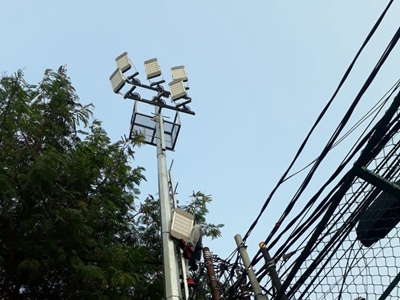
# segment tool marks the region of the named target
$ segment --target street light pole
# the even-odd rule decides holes
[[[130,133],[129,137],[132,138],[137,134],[143,135],[146,143],[157,147],[158,186],[159,190],[161,229],[165,293],[165,300],[181,299],[180,279],[178,272],[178,263],[175,243],[171,237],[172,213],[166,164],[166,150],[173,150],[181,127],[179,116],[179,112],[193,115],[195,114],[187,105],[192,102],[187,93],[188,87],[185,83],[188,79],[184,66],[178,66],[171,68],[173,81],[169,83],[170,92],[166,91],[162,85],[166,80],[155,81],[148,84],[143,84],[137,77],[140,73],[136,71],[133,75],[126,77],[124,73],[131,69],[132,65],[127,53],[128,52],[124,52],[115,59],[117,68],[110,77],[111,85],[114,93],[122,94],[125,99],[130,99],[135,101],[134,110],[132,115]],[[147,79],[151,80],[161,75],[161,70],[157,59],[156,58],[145,61],[145,67]],[[136,112],[137,102],[140,102],[155,106],[155,114],[153,117]],[[163,109],[175,111],[175,118],[171,121],[164,121],[161,111]],[[157,94],[150,99],[143,98],[135,89],[140,88],[153,92]],[[165,100],[169,98],[173,101],[173,105],[167,104]],[[129,89],[122,93],[123,88],[128,85]]]
[[[163,118],[160,107],[156,107],[155,110],[156,136],[158,170],[158,179],[160,204],[161,222],[162,245],[163,255],[164,282],[166,299],[181,299],[180,294],[179,282],[177,266],[177,258],[175,252],[175,245],[173,241],[170,237],[171,217],[171,204],[168,185],[166,161],[166,154]]]

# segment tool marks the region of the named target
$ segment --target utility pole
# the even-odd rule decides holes
[[[238,249],[243,262],[245,267],[251,284],[255,295],[255,299],[258,300],[268,300],[267,296],[262,294],[262,292],[254,271],[254,270],[251,264],[248,254],[244,245],[243,244],[242,237],[238,233],[234,238],[239,249]]]
[[[181,296],[180,281],[178,271],[178,265],[176,249],[174,240],[170,236],[172,210],[168,182],[168,177],[166,165],[166,150],[173,150],[181,127],[179,116],[179,112],[195,115],[187,105],[191,102],[191,98],[187,94],[188,87],[183,84],[189,80],[183,66],[173,67],[171,70],[173,81],[169,83],[170,92],[166,91],[162,85],[166,80],[153,81],[151,80],[161,75],[161,70],[156,58],[151,59],[144,62],[146,74],[150,84],[142,84],[140,80],[136,78],[139,74],[137,71],[132,75],[126,77],[124,73],[131,69],[132,65],[127,53],[127,51],[115,58],[117,68],[110,77],[110,81],[114,92],[123,95],[125,99],[130,99],[135,101],[131,120],[130,135],[131,139],[138,135],[144,136],[146,143],[157,147],[158,188],[159,190],[163,260],[165,295],[165,300],[180,300]],[[149,104],[155,107],[155,116],[145,115],[137,112],[137,102]],[[176,112],[173,121],[165,121],[161,112],[162,109],[168,109]],[[153,92],[154,96],[150,99],[146,99],[136,92],[137,87]],[[175,105],[166,105],[166,99],[170,98]],[[121,92],[126,84],[131,87],[123,93]]]
[[[281,286],[281,282],[276,270],[276,265],[275,261],[270,255],[267,247],[265,243],[261,242],[259,245],[264,258],[266,267],[267,267],[272,284],[278,294],[280,292]],[[281,300],[287,300],[287,297],[284,293],[280,299]]]
[[[218,286],[218,282],[215,275],[215,272],[211,253],[208,247],[204,247],[203,250],[203,254],[208,276],[213,300],[220,300],[221,298],[220,291]]]
[[[236,269],[237,277],[241,279],[239,279],[239,283],[241,294],[241,299],[244,300],[251,300],[249,291],[248,290],[246,283],[246,275],[241,272],[238,269],[237,271]]]

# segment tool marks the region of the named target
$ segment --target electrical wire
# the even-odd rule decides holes
[[[388,100],[392,97],[393,93],[400,87],[400,78],[391,88],[388,92],[385,93],[377,103],[376,105],[371,108],[369,112],[368,112],[351,128],[332,146],[332,150],[336,147],[341,143],[352,133],[365,121],[372,115],[378,116],[377,112],[381,111],[386,104]],[[305,166],[299,170],[287,176],[284,182],[299,174],[305,170],[310,166],[317,160],[315,159],[309,163]],[[372,123],[374,119],[370,121],[370,125]],[[369,126],[365,127],[368,128]]]
[[[354,146],[351,150],[352,154],[349,153],[334,174],[339,174],[339,172],[343,170],[343,167],[347,165],[355,156],[361,148],[368,140],[368,138],[374,129],[373,129],[366,135],[364,130],[361,136],[365,136],[362,140],[358,139],[357,144],[355,144],[359,146]],[[271,248],[281,237],[284,233],[288,231],[290,227],[294,224],[301,215],[305,216],[310,209],[311,209],[310,205],[313,199],[309,202],[306,206],[287,226],[275,240],[269,243]],[[320,211],[325,209],[327,204],[326,200],[323,200],[314,212],[312,217],[314,220],[318,218],[320,214]],[[387,93],[386,92],[387,97],[384,101],[385,104],[395,91],[397,90],[398,86],[391,91],[393,92]],[[302,226],[304,227],[309,227],[313,223],[309,218],[307,223]],[[322,186],[325,186],[331,182],[336,176],[332,176],[330,180]],[[378,112],[383,108],[381,104],[380,107],[373,119],[375,119]],[[296,226],[292,234],[295,234],[297,230]],[[291,236],[284,244],[287,245]],[[372,120],[367,127],[367,128],[371,126]],[[314,198],[319,195],[314,195]],[[304,216],[301,221],[304,220]]]
[[[355,57],[346,71],[333,95],[328,102],[320,114],[303,142],[300,146],[293,160],[289,165],[288,169],[284,173],[266,200],[254,222],[253,222],[245,235],[244,234],[243,241],[245,242],[257,224],[260,218],[269,204],[273,196],[282,183],[287,179],[287,175],[302,152],[310,137],[330,106],[346,80],[354,66],[360,55],[376,31],[393,1],[391,0],[379,18],[366,38],[361,47],[358,51]],[[282,216],[280,221],[283,221],[290,212],[298,198],[308,184],[315,172],[321,162],[334,145],[336,145],[339,134],[347,123],[351,115],[362,96],[378,72],[382,64],[383,64],[394,45],[388,47],[375,68],[369,77],[354,101],[340,123],[338,127],[314,164],[312,169],[306,178]],[[274,235],[278,228],[274,228],[267,239],[270,239]]]
[[[390,138],[396,134],[400,126],[397,123],[397,119],[395,119],[389,123],[387,127],[387,134],[383,141],[378,143],[379,147],[384,147]],[[399,146],[394,147],[388,155],[388,157],[390,157],[396,152],[397,148],[400,148],[400,144]],[[290,244],[289,240],[283,242],[283,245],[288,248],[290,247],[289,242]],[[375,127],[366,138],[367,141],[369,138],[375,130]],[[342,216],[346,213],[345,209],[344,213],[338,213],[339,217],[344,217]],[[312,215],[313,218],[316,218],[317,213],[314,211]],[[305,226],[309,228],[310,224],[305,223],[301,226]],[[392,163],[393,169],[395,168],[397,162],[395,163],[396,162]],[[328,229],[327,232],[332,233],[334,229]],[[314,251],[315,249],[315,245],[314,248],[309,251]],[[313,244],[316,245],[318,244],[318,241]],[[304,230],[303,232],[300,232],[300,235],[303,234]],[[341,182],[337,185],[341,186]],[[324,239],[324,235],[321,239],[321,240]],[[390,127],[394,127],[391,130]],[[336,223],[333,220],[332,223]],[[274,257],[279,257],[279,255],[278,255]],[[360,147],[358,147],[359,151]],[[390,173],[389,175],[386,176],[390,176]],[[356,214],[358,213],[357,211]]]
[[[400,128],[400,123],[398,122],[389,130],[388,126],[389,122],[397,111],[400,105],[400,95],[397,95],[394,100],[391,106],[387,111],[385,115],[378,123],[375,128],[376,128],[367,145],[352,169],[348,171],[339,189],[335,194],[332,200],[332,202],[314,231],[312,236],[308,241],[306,246],[300,255],[285,281],[282,285],[281,294],[285,291],[291,281],[309,254],[314,244],[318,237],[322,232],[331,216],[332,216],[345,192],[348,190],[356,175],[357,168],[367,165],[382,149],[388,141]],[[382,132],[388,132],[388,134],[382,134]]]
[[[298,150],[293,160],[290,164],[288,168],[284,173],[275,188],[274,188],[262,207],[260,212],[253,223],[251,225],[247,232],[243,237],[243,241],[246,241],[251,232],[257,224],[276,191],[279,187],[284,181],[287,175],[297,160],[308,141],[311,135],[325,114],[348,77],[356,62],[364,49],[376,31],[380,24],[390,7],[394,0],[391,0],[388,4],[383,12],[367,36],[365,40],[360,48],[357,53],[355,57],[346,71],[333,95],[318,117],[316,121],[307,135],[305,139]]]

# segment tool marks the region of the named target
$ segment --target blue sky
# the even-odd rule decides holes
[[[234,235],[238,233],[244,235],[259,212],[266,198],[290,162],[321,110],[328,101],[352,59],[386,5],[389,1],[356,0],[316,1],[205,1],[97,1],[16,0],[3,2],[0,14],[0,25],[2,29],[2,46],[0,50],[0,70],[11,73],[23,67],[29,83],[39,82],[46,68],[56,69],[61,65],[67,65],[68,72],[82,102],[95,104],[95,114],[113,140],[128,133],[133,103],[113,93],[108,79],[115,68],[114,58],[126,50],[140,74],[139,79],[145,80],[143,61],[157,56],[168,83],[171,66],[185,65],[189,78],[192,110],[196,112],[195,116],[181,115],[182,128],[175,151],[167,153],[168,166],[174,160],[174,181],[179,183],[178,198],[184,204],[193,190],[212,194],[214,200],[210,207],[209,222],[226,224],[222,231],[223,237],[213,241],[205,238],[204,245],[220,257],[227,257],[235,248]],[[384,50],[399,25],[398,16],[400,6],[398,2],[393,5],[381,26],[361,57],[354,70],[294,169],[299,170],[318,155]],[[248,240],[250,257],[256,253],[259,242],[265,239],[303,179],[295,177],[278,192]],[[397,46],[363,99],[352,125],[398,80],[399,51]],[[135,164],[145,167],[147,180],[141,187],[143,200],[149,193],[157,194],[156,149],[150,145],[137,149]],[[310,188],[317,188],[330,171],[334,169],[352,144],[351,140],[340,146],[325,163],[320,182],[315,180]],[[140,112],[150,114],[154,109],[142,103],[139,107]]]

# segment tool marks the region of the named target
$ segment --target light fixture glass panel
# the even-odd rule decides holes
[[[175,208],[172,218],[171,230],[170,232],[172,236],[178,239],[181,239],[188,240],[191,234],[191,233],[193,226],[194,220],[194,216],[191,214],[179,208]]]
[[[144,62],[146,74],[148,79],[152,79],[153,78],[161,75],[161,71],[157,58],[153,58]]]
[[[174,101],[187,96],[186,90],[184,84],[182,80],[175,80],[169,84],[171,95],[171,99]]]
[[[184,66],[178,66],[171,68],[171,69],[173,80],[181,80],[185,82],[189,80],[188,79]]]
[[[131,68],[131,64],[129,59],[128,54],[127,52],[124,52],[115,59],[116,60],[117,68],[119,68],[121,71],[123,73],[127,71]]]
[[[116,93],[118,93],[122,88],[125,84],[126,79],[122,73],[121,68],[120,70],[119,68],[115,70],[110,77],[110,81],[112,86],[113,91]]]

